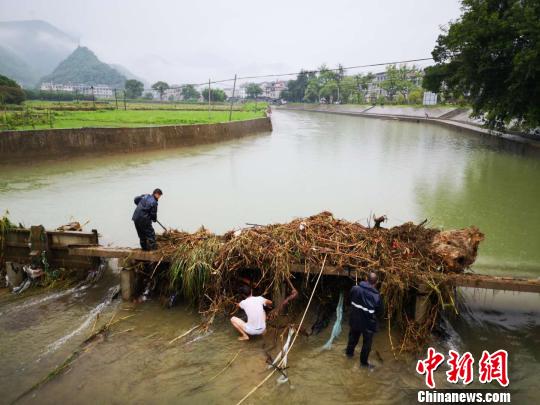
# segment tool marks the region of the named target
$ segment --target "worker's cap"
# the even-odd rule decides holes
[[[152,194],[156,194],[163,195],[163,193],[161,189],[160,188],[156,188],[153,192]]]

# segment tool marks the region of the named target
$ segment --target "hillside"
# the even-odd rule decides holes
[[[118,64],[110,64],[108,65],[117,71],[125,77],[126,79],[131,80],[137,80],[143,83],[145,87],[150,87],[150,86],[149,82],[139,76],[136,75],[122,65]]]
[[[71,83],[78,83],[92,85],[104,84],[117,88],[123,88],[126,78],[116,70],[105,63],[101,62],[91,50],[85,47],[78,47],[75,51],[59,64],[52,73],[42,78],[40,82]]]
[[[27,87],[31,87],[35,85],[39,79],[40,74],[17,55],[0,45],[0,74],[9,77],[13,79],[23,86]]]
[[[8,21],[0,22],[0,73],[15,78],[21,85],[32,86],[36,84],[40,77],[49,73],[77,47],[77,40],[59,29],[44,21],[38,20],[31,20],[27,21]]]

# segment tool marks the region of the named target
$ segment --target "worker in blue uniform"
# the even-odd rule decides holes
[[[160,188],[156,188],[152,194],[145,194],[135,197],[134,200],[136,207],[132,217],[140,241],[140,245],[143,250],[153,250],[157,249],[156,242],[155,232],[151,223],[157,221],[158,201],[163,194]]]
[[[346,355],[353,358],[355,348],[358,343],[361,336],[363,337],[362,346],[360,356],[360,365],[364,367],[373,367],[368,363],[368,359],[371,349],[373,336],[376,332],[378,327],[377,322],[377,316],[379,316],[383,308],[381,296],[376,288],[378,278],[376,273],[372,272],[368,275],[367,281],[363,281],[358,285],[352,287],[350,294],[351,303],[350,318],[350,329],[348,342],[346,350]]]

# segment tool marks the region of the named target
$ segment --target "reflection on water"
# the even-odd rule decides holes
[[[486,233],[477,266],[479,271],[540,275],[540,210],[533,209],[540,198],[540,158],[525,146],[429,125],[303,112],[276,111],[273,116],[274,132],[218,144],[147,153],[115,155],[56,162],[3,166],[0,181],[0,208],[8,209],[16,221],[53,227],[75,218],[81,221],[91,220],[89,226],[99,230],[105,243],[136,246],[136,236],[130,219],[133,208],[132,197],[160,186],[166,193],[160,203],[160,220],[168,226],[194,230],[202,224],[217,232],[251,223],[281,221],[326,210],[348,219],[365,221],[370,213],[387,214],[391,224],[428,218],[433,226],[458,227],[476,224]]]
[[[540,276],[540,212],[535,209],[540,196],[540,165],[537,156],[526,147],[428,125],[312,113],[279,111],[273,115],[274,132],[219,144],[174,150],[5,166],[0,168],[0,209],[8,209],[15,221],[54,227],[75,218],[99,230],[105,243],[136,245],[136,238],[130,219],[133,208],[132,196],[160,186],[166,192],[160,203],[160,222],[191,231],[203,224],[218,232],[250,222],[267,223],[327,210],[347,219],[364,221],[372,213],[387,214],[392,224],[429,217],[432,225],[450,228],[476,224],[487,234],[476,268],[481,271]],[[129,304],[102,305],[116,279],[110,275],[95,287],[54,296],[49,293],[0,306],[0,392],[8,394],[1,401],[9,402],[63,361],[91,331],[90,313],[100,307],[102,319],[110,319],[112,312],[136,315],[118,324],[110,337],[79,358],[68,373],[51,382],[23,402],[120,403],[195,403],[236,402],[266,375],[265,353],[274,344],[268,337],[241,344],[225,319],[214,324],[211,335],[193,336],[170,346],[169,341],[199,322],[199,314],[183,306],[166,311],[153,302],[135,307]],[[422,379],[414,374],[414,362],[406,358],[394,359],[385,328],[375,338],[377,370],[369,374],[344,357],[347,328],[344,321],[344,330],[329,352],[317,350],[330,336],[330,327],[316,337],[300,338],[289,359],[290,386],[271,380],[254,395],[252,403],[313,403],[379,401],[383,403],[409,402],[410,389],[422,387]],[[453,347],[479,357],[482,350],[509,349],[511,388],[518,390],[513,399],[520,403],[533,403],[540,361],[539,295],[464,291],[466,302],[461,319],[450,319],[450,340],[441,343],[441,351]],[[241,354],[226,372],[209,382],[241,348]],[[444,370],[437,373],[438,386],[444,387]],[[61,341],[56,350],[47,354],[47,347]]]

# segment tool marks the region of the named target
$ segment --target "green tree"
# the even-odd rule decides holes
[[[144,84],[141,82],[137,80],[133,79],[129,80],[126,80],[125,85],[126,97],[131,99],[136,98],[138,98],[142,96],[144,88]]]
[[[0,104],[21,104],[26,98],[25,92],[22,89],[15,81],[5,76],[0,75]]]
[[[317,77],[313,76],[308,81],[303,99],[304,101],[311,102],[318,102],[320,98],[319,94],[320,90],[320,86],[319,81]]]
[[[152,100],[153,98],[153,94],[150,92],[146,92],[145,94],[144,92],[143,98],[148,100]]]
[[[248,98],[255,98],[261,94],[263,93],[263,91],[259,84],[255,83],[248,83],[246,86],[246,93]]]
[[[359,74],[355,76],[356,84],[357,82],[358,91],[357,98],[356,102],[361,103],[366,101],[368,97],[369,86],[374,81],[375,76],[370,72],[366,74]]]
[[[211,101],[214,102],[221,102],[225,101],[227,97],[225,93],[222,89],[211,89]],[[208,101],[208,88],[206,88],[201,91],[201,95],[202,95],[205,101]]]
[[[295,102],[299,102],[303,101],[308,82],[310,78],[314,76],[314,73],[301,70],[296,79],[294,80],[289,80],[287,84],[287,89],[282,94],[282,98],[288,101]]]
[[[340,87],[340,97],[342,101],[349,103],[354,103],[359,100],[358,93],[359,95],[359,90],[357,82],[355,76],[344,76],[339,85]],[[363,101],[363,96],[362,99]]]
[[[165,82],[161,81],[158,81],[151,86],[153,90],[158,91],[158,92],[160,96],[160,100],[163,100],[163,95],[165,91],[165,90],[169,89],[169,85]]]
[[[327,80],[321,87],[319,93],[320,97],[323,97],[331,103],[335,100],[337,100],[339,95],[339,91],[338,82],[334,80]]]
[[[443,90],[447,95],[452,94],[454,98],[465,96],[472,105],[474,116],[483,116],[490,127],[504,128],[512,120],[526,127],[540,127],[540,3],[536,0],[462,0],[462,15],[457,21],[450,23],[449,28],[438,37],[437,44],[432,52],[436,65],[426,69],[423,85],[426,89],[436,92]]]
[[[408,98],[408,102],[411,104],[422,104],[423,100],[423,92],[420,88],[416,88],[409,93]]]
[[[181,88],[181,93],[184,100],[198,100],[200,96],[200,94],[193,85],[183,85]]]

